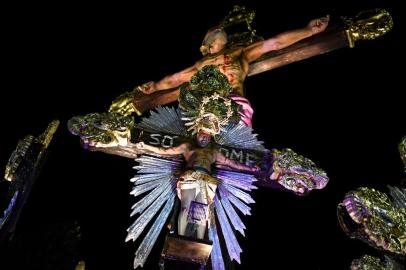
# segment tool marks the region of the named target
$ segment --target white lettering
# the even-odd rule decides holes
[[[150,138],[154,140],[153,142],[149,142],[149,144],[154,145],[158,145],[162,144],[160,142],[159,136],[160,137],[162,136],[159,134],[152,134],[151,133]]]
[[[231,159],[241,162],[239,163],[243,163],[243,157],[244,155],[242,150],[241,150],[238,152],[234,149],[233,148],[230,156],[230,160]]]
[[[178,137],[179,136],[174,136],[172,137],[167,135],[166,134],[162,140],[161,145],[161,146],[165,148],[169,148],[173,146],[174,140],[174,139]]]

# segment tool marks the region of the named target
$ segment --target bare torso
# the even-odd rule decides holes
[[[228,79],[232,87],[233,87],[234,93],[242,96],[244,95],[243,88],[243,84],[244,80],[247,75],[248,71],[248,62],[244,60],[243,53],[243,48],[235,48],[233,49],[224,50],[219,53],[211,55],[206,56],[196,64],[197,69],[201,70],[200,69],[207,65],[215,65],[219,67],[220,72],[224,74]]]
[[[188,151],[184,153],[184,156],[187,164],[187,168],[192,168],[197,169],[202,168],[208,171],[209,172],[211,172],[211,167],[216,161],[216,157],[217,151],[209,147],[205,148],[195,147],[197,148],[192,148]]]

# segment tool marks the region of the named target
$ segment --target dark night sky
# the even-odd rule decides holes
[[[10,8],[2,40],[2,78],[1,95],[2,139],[0,143],[0,165],[4,167],[18,140],[29,134],[39,134],[52,119],[60,119],[62,123],[51,145],[51,154],[34,188],[19,225],[20,234],[26,235],[28,244],[19,250],[20,254],[28,254],[37,247],[29,240],[33,233],[39,235],[51,225],[78,220],[82,231],[81,253],[89,269],[131,269],[136,244],[125,243],[126,229],[134,219],[129,217],[131,204],[135,201],[130,195],[133,162],[123,158],[88,152],[80,148],[79,140],[67,131],[66,122],[71,116],[105,111],[116,96],[146,81],[155,80],[189,66],[200,58],[199,47],[206,30],[216,24],[233,6],[241,1],[222,3],[214,9],[212,3],[170,4],[159,5],[151,1],[143,7],[112,6],[98,3],[92,6],[59,6]],[[395,28],[385,36],[373,41],[357,43],[354,49],[346,48],[246,79],[247,95],[255,109],[254,128],[268,148],[289,147],[311,159],[327,171],[331,181],[325,190],[315,192],[303,198],[275,190],[256,190],[253,195],[257,203],[253,205],[252,216],[245,218],[247,229],[245,238],[239,237],[242,248],[242,264],[236,269],[257,269],[266,265],[268,269],[347,269],[352,259],[374,251],[363,244],[346,237],[339,227],[336,216],[336,206],[347,191],[362,185],[384,190],[387,184],[397,185],[404,174],[397,147],[401,137],[406,135],[404,85],[400,73],[405,59],[400,34],[405,32],[401,10],[386,1],[358,1],[358,6],[350,5],[351,1],[338,1],[340,8],[289,5],[279,7],[257,0],[244,3],[247,7],[257,11],[256,27],[260,36],[269,37],[286,30],[302,27],[312,18],[330,14],[333,22],[341,15],[352,15],[361,10],[373,7],[386,7],[394,17]],[[162,247],[162,237],[143,269],[157,269],[158,257]]]

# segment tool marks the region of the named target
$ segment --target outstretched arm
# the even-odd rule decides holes
[[[182,144],[176,147],[165,148],[161,147],[152,146],[144,143],[145,142],[140,142],[134,145],[139,150],[143,151],[144,150],[152,152],[157,154],[166,155],[173,155],[184,154],[189,148],[189,144],[185,143]]]
[[[264,54],[268,52],[281,49],[289,46],[305,38],[309,37],[313,35],[321,32],[325,30],[328,24],[329,20],[329,14],[325,17],[324,17],[310,21],[308,25],[303,28],[285,32],[277,35],[269,39],[262,41],[257,42],[249,46],[244,49],[244,55],[249,64],[250,63],[256,60]]]
[[[150,81],[134,88],[133,91],[124,93],[117,97],[112,103],[109,109],[109,112],[112,112],[127,116],[135,112],[139,115],[141,115],[143,111],[138,108],[135,101],[137,97],[142,99],[144,97],[137,95],[141,92],[148,95],[153,93],[157,91],[161,91],[176,88],[186,82],[190,81],[190,79],[194,74],[197,70],[197,63],[195,65],[177,73],[167,76],[157,82]],[[169,100],[165,100],[168,102],[176,100],[177,94],[167,96]],[[146,103],[151,102],[151,99],[144,99],[142,103]]]
[[[235,169],[240,171],[249,172],[258,172],[260,168],[256,167],[251,167],[237,161],[235,161],[226,157],[222,154],[219,151],[216,155],[216,162],[224,166],[231,167],[229,168]]]
[[[178,87],[184,83],[190,81],[190,78],[196,73],[197,69],[197,64],[188,68],[177,73],[167,76],[161,80],[157,82],[148,82],[134,88],[134,90],[130,92],[126,92],[114,99],[108,111],[116,113],[123,115],[130,115],[135,112],[139,115],[143,114],[143,110],[140,110],[136,104],[136,97],[138,97],[140,101],[144,97],[137,95],[141,92],[148,95],[158,91],[169,90]],[[175,95],[169,95],[165,101],[168,103],[177,99],[177,95],[175,90]],[[152,99],[144,99],[142,103],[148,103],[152,101]]]
[[[151,81],[144,84],[140,86],[138,86],[138,90],[146,94],[150,94],[155,92],[158,91],[166,90],[178,87],[184,83],[190,81],[190,78],[194,75],[197,70],[196,65],[194,65],[190,67],[174,74],[166,76],[162,79],[156,82]]]

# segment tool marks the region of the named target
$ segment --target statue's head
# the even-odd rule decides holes
[[[206,147],[210,142],[212,138],[212,135],[208,132],[201,130],[196,134],[196,138],[197,144],[201,147]]]
[[[348,192],[345,196],[343,202],[339,204],[337,212],[340,224],[345,233],[351,237],[361,240],[378,249],[405,256],[406,254],[406,210],[405,205],[406,191],[398,188],[392,188],[391,192],[393,199],[392,202],[386,194],[371,188],[361,187],[356,190]]]
[[[309,159],[302,156],[289,149],[278,150],[274,149],[272,152],[273,156],[273,172],[270,176],[270,180],[275,180],[285,189],[293,192],[298,195],[305,195],[315,189],[323,189],[327,184],[329,180],[325,171],[317,167],[315,163]]]
[[[227,35],[225,31],[220,27],[214,27],[209,30],[203,40],[202,45],[200,48],[201,53],[204,55],[208,55],[217,53],[224,49],[227,43]]]

